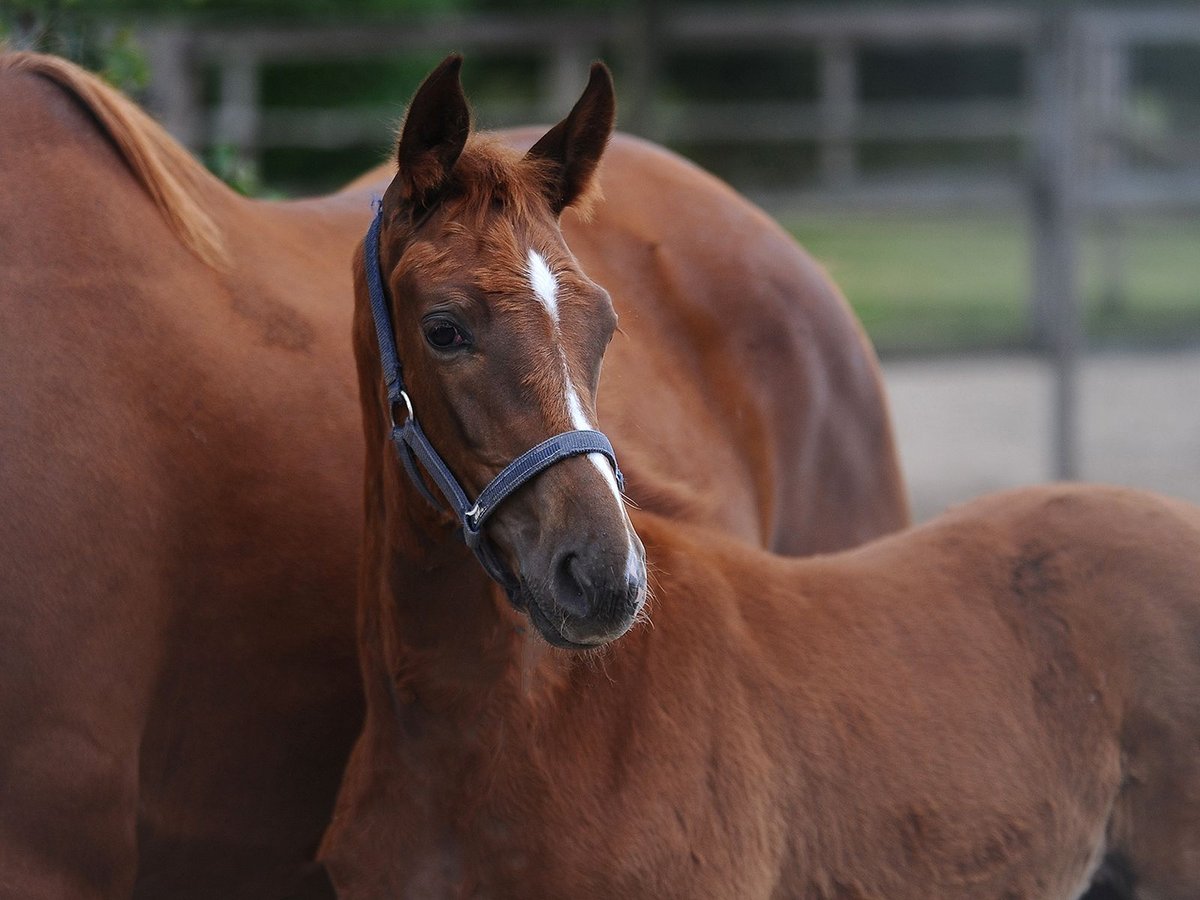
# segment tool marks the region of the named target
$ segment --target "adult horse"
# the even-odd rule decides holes
[[[68,62],[30,54],[0,56],[0,557],[0,894],[27,897],[277,897],[289,887],[321,835],[362,710],[351,609],[360,515],[352,486],[361,475],[361,435],[348,352],[352,289],[346,263],[370,216],[369,200],[392,176],[386,168],[325,199],[270,204],[236,196],[211,177],[127,100]],[[626,371],[610,364],[601,406],[622,446],[630,496],[647,507],[797,554],[849,545],[902,525],[907,513],[875,362],[844,303],[817,268],[769,221],[711,178],[647,143],[618,138],[600,177],[607,195],[589,223],[568,216],[564,229],[577,258],[610,289],[629,342],[657,362]],[[488,590],[474,570],[439,572],[455,595]]]
[[[898,900],[1076,900],[1094,883],[1103,896],[1195,900],[1200,883],[1200,508],[1113,488],[1053,487],[999,495],[953,512],[924,528],[816,560],[783,559],[712,529],[625,508],[616,487],[625,436],[612,448],[595,429],[601,359],[648,380],[664,343],[659,328],[614,338],[614,306],[560,242],[558,213],[585,195],[611,121],[610,93],[599,69],[573,113],[524,154],[469,134],[453,61],[432,74],[413,102],[398,146],[400,165],[357,261],[355,341],[367,451],[365,536],[358,621],[368,709],[320,855],[342,897],[796,898]],[[461,571],[473,563],[452,530],[458,523],[510,596],[463,590]],[[649,622],[625,634],[646,604],[646,559],[655,575]]]

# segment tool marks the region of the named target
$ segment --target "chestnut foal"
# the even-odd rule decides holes
[[[622,507],[614,454],[594,428],[601,359],[610,340],[623,341],[609,297],[582,273],[558,234],[557,214],[585,197],[612,118],[608,78],[599,68],[572,114],[522,155],[426,114],[428,106],[456,106],[458,66],[452,61],[432,75],[414,101],[399,142],[400,167],[355,267],[357,356],[367,449],[365,543],[360,579],[359,640],[368,711],[319,855],[343,897],[693,898],[1076,898],[1105,881],[1107,896],[1195,900],[1200,884],[1200,511],[1181,503],[1118,489],[1054,487],[991,496],[928,525],[844,554],[803,561],[781,558],[692,524]],[[459,526],[480,554],[480,567],[453,534]],[[534,465],[524,451],[551,441]],[[485,589],[488,570],[505,588]]]

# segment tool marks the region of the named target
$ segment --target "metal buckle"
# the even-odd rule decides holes
[[[406,392],[402,390],[397,401],[392,402],[389,406],[389,414],[393,432],[400,427],[397,423],[395,417],[395,410],[396,404],[399,400],[403,400],[406,410],[406,417],[404,421],[407,422],[415,418],[411,401]]]

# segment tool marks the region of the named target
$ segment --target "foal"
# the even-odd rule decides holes
[[[846,554],[799,561],[773,556],[702,528],[621,507],[616,466],[600,437],[521,484],[476,531],[468,504],[522,451],[560,433],[593,433],[601,360],[616,324],[609,300],[556,240],[554,217],[586,194],[605,136],[606,75],[598,69],[575,110],[522,157],[467,136],[467,126],[424,130],[420,93],[399,141],[400,167],[356,266],[356,346],[367,446],[365,545],[359,592],[360,652],[368,709],[320,855],[341,895],[352,897],[940,898],[1073,900],[1114,872],[1134,897],[1179,900],[1200,896],[1200,511],[1181,503],[1120,490],[1052,487],[990,497],[912,531]],[[508,589],[482,590],[487,577],[452,534],[457,521],[480,541],[484,563]],[[635,621],[646,602],[646,559],[654,575],[648,620],[603,650]],[[396,432],[419,458],[407,473],[388,438]],[[443,70],[426,83],[450,90]],[[392,339],[404,368],[392,374]],[[438,506],[457,489],[451,516]],[[429,440],[413,438],[414,414]]]

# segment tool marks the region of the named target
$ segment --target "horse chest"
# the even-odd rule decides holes
[[[673,801],[645,792],[639,779],[616,789],[616,797],[596,780],[572,769],[577,760],[531,756],[527,753],[483,752],[483,744],[494,747],[500,740],[488,740],[470,752],[451,752],[444,743],[421,740],[392,746],[391,759],[371,767],[386,776],[368,789],[356,814],[361,825],[343,848],[361,873],[389,873],[381,884],[355,886],[339,885],[347,896],[387,896],[433,898],[586,897],[705,897],[716,859],[710,851],[698,849],[678,818]]]

